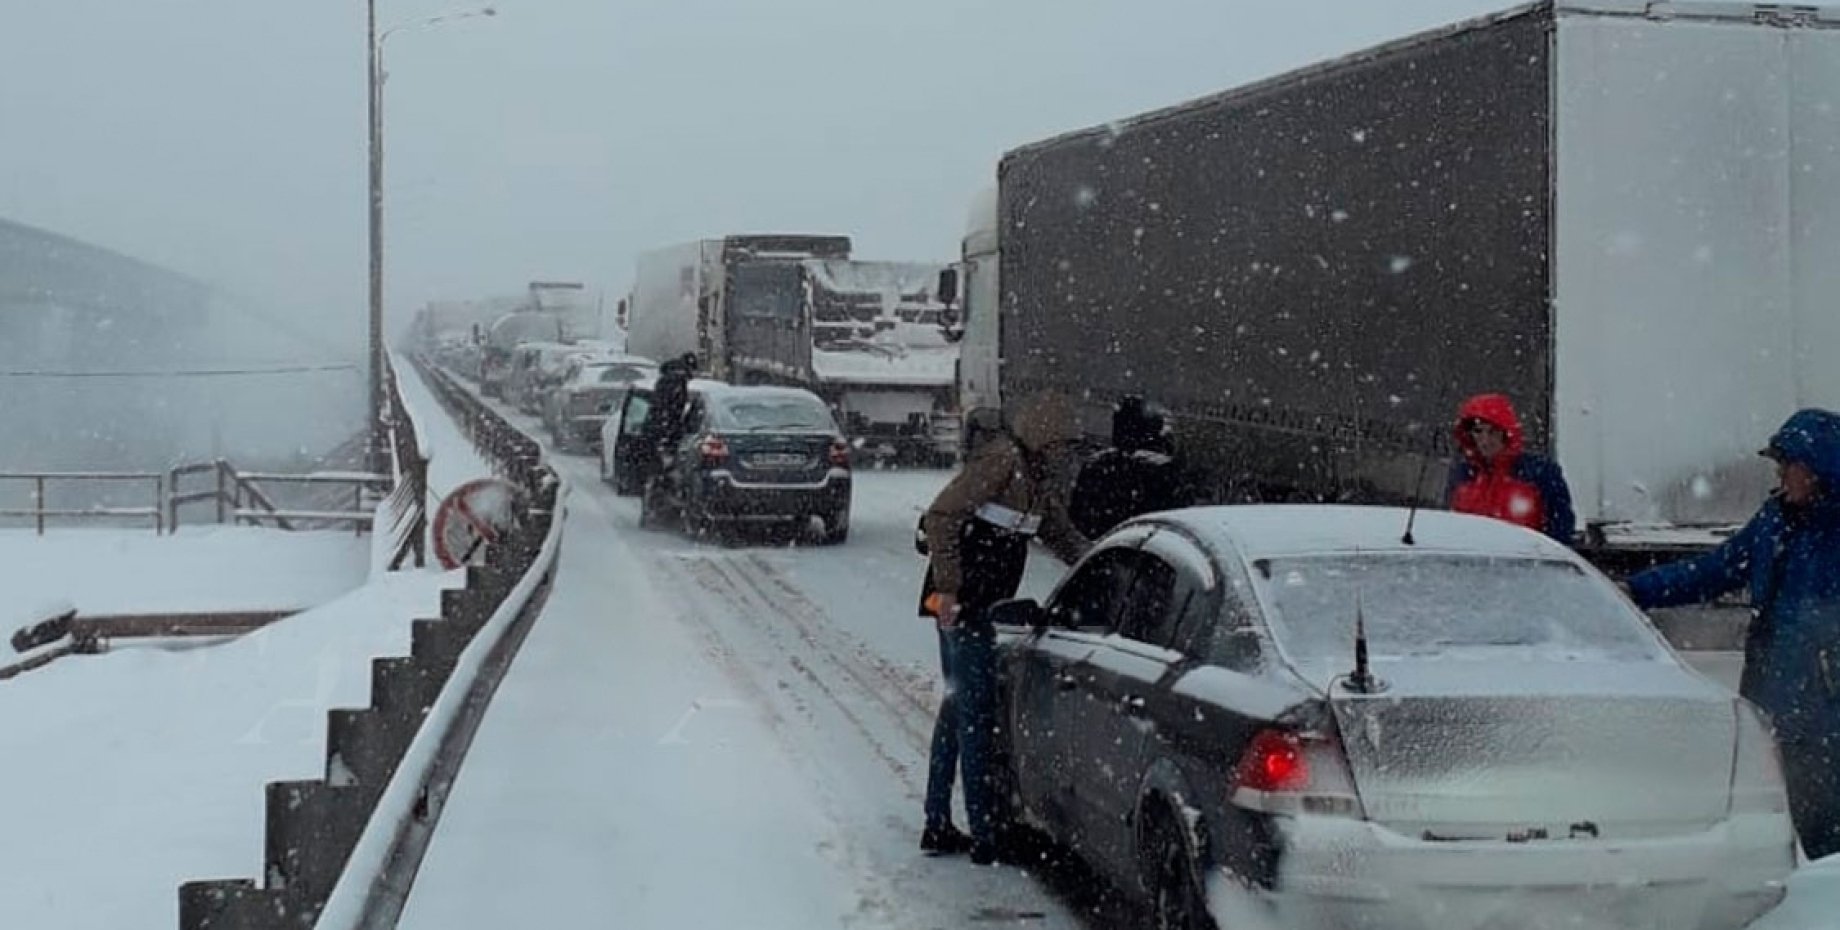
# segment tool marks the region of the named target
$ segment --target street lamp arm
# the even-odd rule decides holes
[[[384,30],[378,35],[377,44],[380,53],[385,41],[393,35],[400,32],[435,28],[444,24],[465,19],[497,16],[496,7],[487,6],[480,8],[453,10],[423,19],[400,23]]]

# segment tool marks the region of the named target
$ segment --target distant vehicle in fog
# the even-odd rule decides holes
[[[505,395],[506,383],[511,375],[513,357],[517,348],[527,342],[560,343],[563,338],[563,328],[560,319],[553,315],[531,311],[520,311],[502,316],[485,332],[482,350],[480,385],[482,393],[488,397],[510,399]]]
[[[541,414],[544,394],[559,382],[570,358],[582,353],[581,349],[566,343],[542,342],[527,342],[520,345],[513,351],[510,369],[504,384],[504,399],[523,413],[534,415]]]
[[[1000,646],[1001,718],[1010,814],[1067,845],[1120,885],[1146,891],[1164,927],[1244,926],[1208,905],[1233,900],[1268,914],[1271,926],[1315,930],[1494,926],[1501,913],[1538,913],[1555,925],[1738,929],[1779,901],[1796,856],[1782,769],[1768,727],[1751,705],[1687,667],[1609,580],[1572,551],[1537,533],[1487,518],[1391,508],[1281,505],[1198,508],[1139,518],[1102,539],[1041,605],[1011,600],[992,609],[995,622],[1024,629]]]
[[[545,425],[560,451],[598,453],[601,441],[601,432],[615,402],[623,396],[625,386],[633,382],[657,377],[659,366],[651,360],[627,355],[582,354],[574,357],[567,363],[556,386],[545,395],[543,408]]]

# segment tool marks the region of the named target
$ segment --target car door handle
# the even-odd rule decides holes
[[[1133,716],[1144,716],[1146,709],[1146,701],[1144,697],[1133,695],[1127,695],[1120,700],[1120,707],[1127,714]]]
[[[1066,673],[1060,673],[1055,676],[1055,683],[1058,690],[1065,691],[1070,691],[1076,689],[1079,685],[1079,680],[1073,675]]]

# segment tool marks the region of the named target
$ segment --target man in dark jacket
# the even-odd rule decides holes
[[[666,361],[661,367],[645,422],[642,428],[642,437],[651,454],[644,459],[645,480],[662,473],[664,460],[682,437],[684,417],[689,398],[689,384],[695,372],[696,357],[692,352],[681,357]]]
[[[1066,518],[1064,482],[1059,479],[1057,457],[1079,434],[1074,412],[1067,399],[1045,393],[1023,402],[1009,430],[993,434],[972,452],[961,470],[933,501],[922,522],[930,557],[922,591],[920,615],[933,618],[938,630],[946,691],[933,732],[921,847],[930,854],[969,850],[977,864],[994,862],[997,825],[995,787],[990,769],[996,693],[995,630],[985,612],[991,605],[1014,596],[1022,578],[1032,537],[1038,535],[1064,559],[1075,561],[1089,544]],[[955,768],[961,770],[971,834],[968,838],[951,825],[951,800]]]
[[[1567,545],[1572,545],[1576,522],[1570,492],[1559,465],[1545,457],[1525,450],[1523,428],[1510,399],[1498,393],[1474,396],[1462,405],[1454,429],[1454,439],[1463,457],[1452,466],[1447,487],[1447,506],[1453,511],[1492,517],[1539,531]]]
[[[1163,416],[1149,410],[1141,397],[1127,396],[1113,410],[1111,446],[1081,467],[1070,501],[1070,515],[1076,527],[1088,538],[1097,539],[1133,516],[1181,507],[1178,476]]]
[[[1794,823],[1807,855],[1814,859],[1840,851],[1840,414],[1808,408],[1791,416],[1761,453],[1777,461],[1781,486],[1741,531],[1704,556],[1641,572],[1629,580],[1630,593],[1639,606],[1651,608],[1702,602],[1748,586],[1753,616],[1747,633],[1740,693],[1768,715],[1781,748]]]

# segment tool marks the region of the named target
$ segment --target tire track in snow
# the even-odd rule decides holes
[[[785,629],[774,624],[783,621],[792,622],[779,608],[762,600],[724,561],[680,553],[677,567],[742,617],[757,621],[754,632],[767,641],[793,671],[822,695],[855,729],[879,761],[901,780],[912,797],[919,796],[912,784],[912,766],[902,761],[887,745],[883,728],[878,727],[857,708],[878,705],[887,711],[891,707],[869,682],[842,665],[833,651],[804,632],[799,638],[808,648],[802,649],[787,640]],[[912,747],[919,736],[897,718],[891,718]],[[845,695],[842,691],[851,684],[856,695]]]

